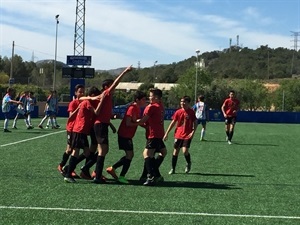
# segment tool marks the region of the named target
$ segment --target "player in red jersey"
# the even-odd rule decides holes
[[[71,146],[72,152],[67,172],[65,176],[64,180],[69,183],[74,183],[75,181],[71,173],[75,170],[76,166],[79,162],[79,150],[84,148],[84,153],[85,157],[84,158],[88,157],[90,153],[89,144],[87,137],[89,135],[94,123],[95,115],[98,115],[102,105],[102,100],[98,103],[96,110],[91,103],[91,100],[83,100],[80,104],[78,112],[75,121],[72,131],[72,137]],[[89,91],[89,97],[101,95],[99,89],[95,87],[91,87]]]
[[[167,153],[167,150],[163,141],[164,133],[164,107],[161,101],[162,95],[162,91],[159,89],[150,89],[149,99],[151,103],[145,108],[142,119],[137,122],[141,125],[144,125],[146,128],[147,139],[146,146],[143,153],[144,158],[145,162],[145,166],[147,171],[147,177],[146,181],[143,185],[147,186],[154,185],[155,181],[156,182],[164,181],[159,171],[159,168],[165,157]],[[160,153],[156,159],[155,155],[156,151]]]
[[[110,174],[121,183],[125,183],[125,184],[129,183],[125,176],[130,166],[132,159],[134,155],[132,138],[133,138],[135,134],[137,129],[137,125],[136,121],[141,118],[141,107],[145,106],[146,102],[146,94],[140,91],[136,91],[134,97],[134,101],[128,107],[122,120],[118,130],[118,139],[119,149],[125,151],[125,155],[117,162],[112,166],[107,168],[106,171]],[[115,170],[116,168],[123,166],[119,177],[116,175]]]
[[[96,117],[94,127],[95,132],[98,145],[98,154],[96,166],[96,176],[93,181],[95,183],[105,183],[105,181],[102,177],[102,173],[104,165],[105,157],[109,150],[108,129],[112,115],[112,101],[113,93],[115,89],[119,83],[122,77],[127,73],[132,70],[132,66],[128,66],[115,80],[107,80],[103,81],[102,85],[103,91],[103,96],[102,100],[103,107],[101,107],[100,112]]]
[[[232,140],[233,135],[236,122],[237,114],[237,113],[239,109],[239,104],[240,104],[239,100],[235,98],[235,93],[232,89],[229,94],[229,98],[225,99],[225,100],[221,108],[223,115],[225,119],[225,127],[226,135],[227,135],[226,139],[228,142],[228,144],[232,144],[231,140]]]
[[[175,139],[174,144],[174,149],[172,159],[172,168],[168,174],[174,174],[177,163],[178,157],[179,152],[181,147],[187,163],[185,170],[185,173],[189,173],[191,169],[191,157],[189,151],[191,141],[196,131],[197,125],[197,119],[195,115],[194,111],[190,106],[191,99],[188,95],[181,98],[180,103],[181,108],[176,111],[172,117],[172,120],[164,136],[163,141],[167,140],[169,133],[176,124],[176,126],[174,135]]]
[[[79,84],[75,86],[75,94],[76,98],[69,103],[68,108],[69,115],[66,126],[67,136],[67,146],[65,151],[62,157],[62,161],[59,164],[57,168],[60,173],[63,174],[63,168],[66,164],[72,152],[71,145],[72,136],[72,132],[75,121],[79,108],[80,102],[79,98],[85,95],[85,89],[84,85],[80,84]]]

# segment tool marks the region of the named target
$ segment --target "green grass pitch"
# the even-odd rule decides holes
[[[37,128],[26,130],[23,120],[18,120],[18,129],[10,133],[0,133],[0,224],[117,224],[139,225],[144,224],[196,225],[213,224],[260,224],[267,225],[300,224],[300,175],[300,148],[299,142],[300,126],[296,124],[275,124],[237,123],[232,146],[225,141],[224,122],[211,122],[207,124],[206,142],[199,142],[200,128],[192,142],[190,150],[192,161],[192,168],[189,174],[184,174],[185,162],[182,152],[179,157],[175,175],[170,175],[173,140],[173,132],[169,135],[169,139],[166,143],[168,153],[161,167],[161,172],[165,179],[165,183],[152,187],[144,187],[138,181],[141,174],[143,162],[142,153],[145,143],[145,136],[143,128],[139,128],[134,139],[135,156],[126,177],[132,182],[128,185],[118,184],[111,179],[108,184],[97,185],[85,180],[79,180],[74,184],[65,183],[56,168],[66,147],[66,134],[63,128],[57,130],[47,129],[42,130]],[[111,165],[123,155],[122,151],[118,150],[117,141],[117,135],[110,132],[110,150],[105,161],[105,168]],[[64,125],[66,120],[60,117],[59,124]],[[111,121],[118,127],[120,120]],[[170,121],[165,121],[166,129]],[[80,165],[75,170],[80,173]],[[104,176],[111,178],[105,171]],[[34,120],[35,126],[40,121]],[[0,126],[3,128],[3,119]]]

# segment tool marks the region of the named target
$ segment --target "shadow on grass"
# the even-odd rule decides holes
[[[254,143],[243,143],[233,142],[234,145],[250,146],[258,146],[273,147],[278,147],[279,145],[272,144],[268,144]]]
[[[242,189],[234,186],[236,185],[226,184],[225,184],[206,182],[200,182],[180,181],[163,181],[165,182],[155,183],[156,184],[152,187],[169,187],[188,188],[192,188],[211,189],[220,189],[225,190],[238,189]],[[121,184],[117,182],[109,180],[105,185],[107,184],[110,185],[122,185],[143,186],[143,182],[142,182],[138,180],[129,180],[130,183],[128,184]]]
[[[185,175],[194,175],[209,176],[217,176],[232,177],[255,177],[254,175],[250,175],[234,174],[223,174],[207,173],[190,173]]]

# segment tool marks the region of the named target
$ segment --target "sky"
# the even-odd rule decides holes
[[[196,50],[200,50],[200,54],[217,50],[222,50],[229,47],[230,39],[233,45],[255,49],[263,45],[267,45],[271,48],[285,47],[283,48],[293,49],[296,42],[300,46],[300,0],[86,0],[85,6],[86,10],[85,17],[85,55],[92,57],[92,68],[106,70],[119,68],[131,65],[143,68],[161,64],[167,64],[176,63],[196,55]],[[74,36],[76,16],[76,0],[0,0],[0,56],[12,57],[12,43],[15,43],[14,53],[22,57],[24,61],[36,61],[55,58],[55,43],[57,43],[57,60],[66,63],[67,55],[74,55]],[[57,26],[55,16],[59,14],[59,23]],[[299,34],[299,41],[295,42],[295,34]]]

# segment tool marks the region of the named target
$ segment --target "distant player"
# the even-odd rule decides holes
[[[193,107],[193,109],[195,112],[198,123],[202,125],[202,127],[200,135],[200,141],[205,141],[204,136],[205,138],[206,126],[206,125],[209,120],[209,110],[207,105],[204,101],[204,99],[205,99],[203,95],[201,95],[198,97],[198,101]]]
[[[177,163],[178,157],[179,152],[181,147],[182,150],[187,164],[186,163],[185,173],[189,173],[191,169],[191,157],[189,151],[190,145],[193,137],[196,131],[197,125],[197,119],[193,110],[190,106],[191,99],[188,95],[181,98],[180,103],[181,108],[176,111],[172,117],[172,120],[164,136],[163,140],[165,141],[168,139],[168,135],[172,128],[176,125],[174,136],[175,140],[174,141],[174,149],[172,159],[172,168],[168,174],[174,174]]]
[[[234,132],[235,125],[236,123],[237,113],[239,109],[239,104],[240,104],[239,100],[235,98],[235,93],[232,89],[229,93],[229,98],[226,99],[223,104],[221,108],[223,115],[225,119],[225,123],[226,139],[228,143],[228,144],[232,144],[232,139]]]
[[[57,125],[54,120],[55,120],[56,115],[58,108],[58,104],[57,93],[54,89],[54,91],[50,91],[50,94],[47,99],[45,107],[45,114],[44,118],[43,118],[38,126],[39,128],[43,129],[43,123],[44,123],[46,119],[50,118],[50,122],[52,126],[52,129],[57,129]]]
[[[18,101],[12,99],[12,96],[14,92],[14,89],[12,88],[7,88],[7,92],[5,96],[3,97],[2,104],[2,111],[4,115],[5,118],[4,123],[4,132],[10,132],[12,131],[8,130],[9,116],[9,114],[11,110],[11,104],[15,104],[22,105],[22,102]]]
[[[29,126],[33,127],[32,123],[31,122],[31,114],[34,110],[34,106],[35,106],[37,102],[35,96],[34,97],[34,92],[29,92],[27,97],[26,106],[27,116],[27,120],[29,124]]]
[[[17,121],[19,117],[22,117],[24,120],[25,124],[28,130],[33,128],[29,123],[27,119],[27,109],[26,107],[27,103],[28,91],[24,91],[26,92],[21,93],[19,97],[19,101],[23,103],[21,104],[19,104],[16,109],[17,113],[14,119],[14,121],[12,127],[13,129],[17,129]]]

